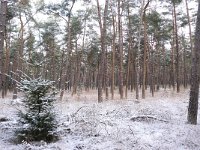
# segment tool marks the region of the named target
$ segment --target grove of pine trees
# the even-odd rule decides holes
[[[102,102],[106,99],[114,99],[118,92],[121,99],[127,98],[127,92],[134,92],[132,99],[144,99],[149,90],[153,97],[160,89],[170,88],[180,93],[181,88],[186,88],[192,84],[196,84],[191,91],[200,88],[196,85],[200,80],[192,80],[198,76],[198,58],[193,58],[198,56],[199,38],[199,17],[197,20],[197,30],[194,38],[194,29],[196,21],[196,16],[200,16],[196,12],[197,2],[186,0],[172,0],[168,1],[144,0],[139,1],[135,0],[105,0],[103,4],[101,0],[65,0],[55,3],[48,3],[43,0],[34,1],[32,0],[1,0],[0,23],[0,85],[1,97],[4,98],[9,92],[13,92],[13,98],[17,98],[18,91],[16,82],[20,82],[23,73],[33,78],[41,77],[46,80],[54,81],[54,85],[60,92],[60,99],[62,100],[66,90],[71,92],[72,96],[77,94],[81,90],[89,91],[95,89],[98,93],[98,102]],[[194,123],[190,118],[189,123]]]

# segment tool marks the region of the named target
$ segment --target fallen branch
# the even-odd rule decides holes
[[[4,116],[0,116],[0,122],[5,122],[10,120],[8,118]]]
[[[87,107],[89,106],[83,106],[79,108],[76,112],[71,115],[73,117],[75,117],[78,112],[83,108]]]
[[[169,121],[157,118],[153,116],[135,116],[137,117],[133,117],[129,120],[136,122],[134,121],[151,121],[153,120],[156,121],[154,120],[158,121],[168,123]]]

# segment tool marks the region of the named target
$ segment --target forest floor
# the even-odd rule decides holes
[[[99,104],[97,102],[97,91],[84,92],[79,96],[72,97],[69,93],[65,94],[63,101],[57,101],[55,107],[58,114],[57,121],[58,119],[58,132],[60,136],[60,140],[54,143],[48,144],[44,142],[32,143],[14,144],[12,140],[14,135],[14,132],[17,127],[17,119],[16,112],[20,104],[17,102],[11,102],[11,97],[4,99],[0,99],[0,117],[6,116],[8,120],[0,123],[0,150],[200,150],[200,120],[197,125],[190,125],[186,123],[187,117],[187,110],[189,95],[189,90],[183,90],[178,94],[168,89],[155,93],[155,97],[151,97],[148,93],[146,99],[135,100],[135,93],[129,93],[128,98],[123,100],[119,100],[117,95],[115,100],[109,100]]]

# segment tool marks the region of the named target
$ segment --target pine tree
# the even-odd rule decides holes
[[[40,141],[42,140],[47,142],[51,142],[58,139],[58,137],[56,133],[56,125],[57,123],[55,119],[55,114],[53,111],[53,103],[55,100],[55,95],[56,93],[53,87],[53,83],[52,81],[44,80],[40,78],[36,78],[38,79],[22,80],[20,83],[19,88],[24,94],[23,105],[24,103],[24,110],[19,112],[18,114],[20,119],[19,120],[19,124],[23,127],[16,131],[18,139],[20,142],[25,141],[29,142],[32,141]]]
[[[189,124],[197,124],[198,111],[198,107],[199,91],[199,84],[200,76],[199,72],[200,50],[200,29],[200,2],[199,0],[198,5],[197,20],[196,25],[195,36],[195,40],[194,47],[192,55],[192,66],[191,81],[190,94],[188,110],[188,114],[187,119]]]

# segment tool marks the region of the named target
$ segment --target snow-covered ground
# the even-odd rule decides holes
[[[58,132],[60,135],[60,140],[54,143],[48,144],[43,142],[37,143],[25,143],[16,145],[13,142],[14,129],[18,128],[16,112],[19,106],[19,102],[14,102],[11,106],[11,98],[0,99],[0,116],[6,116],[9,120],[4,122],[0,122],[0,150],[200,150],[200,120],[197,125],[190,125],[186,123],[188,101],[189,97],[189,90],[183,90],[178,94],[175,92],[168,90],[163,90],[157,93],[153,99],[149,94],[147,99],[136,101],[134,97],[134,93],[129,93],[129,99],[119,100],[117,95],[115,100],[109,100],[99,104],[97,102],[97,97],[96,92],[92,91],[88,93],[82,93],[82,95],[78,97],[77,96],[71,97],[69,93],[65,95],[64,100],[56,102],[55,106],[58,113]]]

